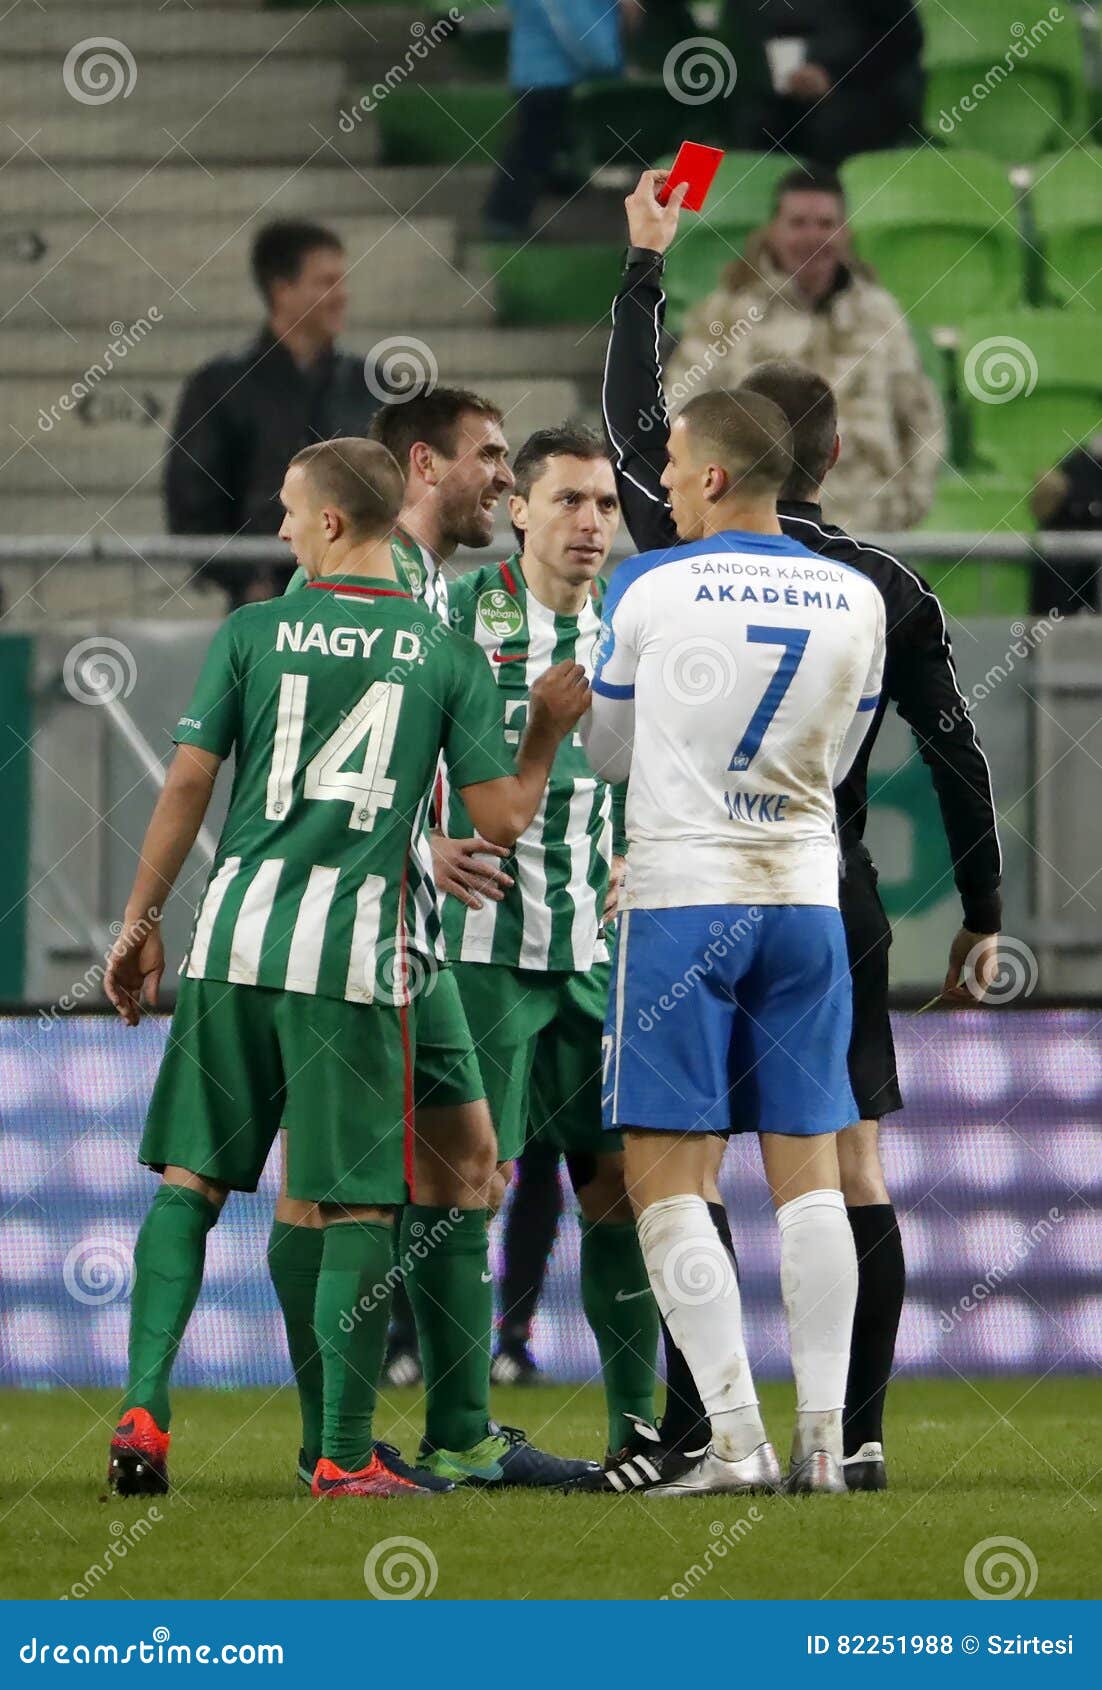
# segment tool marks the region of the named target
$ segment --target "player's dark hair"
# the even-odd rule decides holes
[[[754,393],[772,401],[783,412],[790,429],[789,446],[793,465],[779,495],[782,500],[809,501],[816,499],[830,465],[837,428],[837,406],[832,388],[819,374],[795,362],[778,360],[760,365],[753,369],[736,391]]]
[[[845,199],[843,186],[837,174],[828,168],[809,165],[800,165],[785,173],[776,184],[773,197],[773,213],[777,211],[784,196],[791,192],[812,192],[827,193],[835,196],[844,203]]]
[[[370,438],[382,444],[401,465],[404,475],[408,473],[410,452],[415,444],[422,441],[447,458],[457,456],[458,428],[463,417],[471,414],[502,423],[503,411],[491,401],[467,389],[446,387],[435,387],[385,405],[371,419]]]
[[[566,422],[559,426],[536,430],[523,443],[517,452],[513,466],[516,493],[527,499],[533,486],[543,475],[548,460],[555,457],[570,456],[586,461],[612,457],[607,443],[596,431],[581,423]]]
[[[303,467],[322,504],[331,504],[347,519],[350,538],[361,540],[380,538],[391,532],[396,524],[404,496],[404,477],[398,464],[389,451],[378,443],[358,437],[347,437],[309,444],[293,457],[290,464]]]
[[[558,426],[535,430],[518,449],[513,465],[514,493],[526,499],[530,496],[532,488],[543,477],[548,461],[556,457],[571,456],[588,462],[601,458],[611,461],[611,452],[605,439],[597,432],[584,424],[568,421]],[[513,525],[513,531],[518,547],[524,548],[524,532]]]
[[[749,497],[778,496],[791,471],[792,459],[788,444],[790,432],[784,412],[775,402],[758,394],[741,390],[735,391],[716,390],[695,396],[681,409],[680,416],[694,442],[705,442],[715,450],[719,464],[727,471],[734,489]]]
[[[259,230],[253,242],[251,254],[251,268],[254,282],[266,302],[270,302],[272,285],[278,281],[295,281],[299,275],[304,261],[310,252],[320,249],[344,252],[343,244],[335,232],[320,224],[304,220],[287,219],[270,222]]]

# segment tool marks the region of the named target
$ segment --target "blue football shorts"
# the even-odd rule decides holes
[[[846,1065],[852,1023],[852,990],[845,935],[838,909],[824,906],[706,905],[626,911],[619,919],[617,952],[605,1029],[602,1097],[605,1128],[709,1133],[762,1132],[807,1136],[839,1131],[859,1119]]]

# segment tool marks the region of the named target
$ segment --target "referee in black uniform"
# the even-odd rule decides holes
[[[855,991],[849,1074],[862,1119],[837,1137],[840,1174],[860,1267],[844,1423],[844,1469],[850,1489],[885,1489],[882,1417],[905,1286],[904,1249],[878,1154],[878,1121],[902,1105],[888,1011],[888,950],[892,934],[876,889],[877,873],[863,839],[867,810],[867,769],[871,748],[889,700],[912,729],[934,783],[963,908],[963,924],[952,943],[943,994],[946,1001],[974,1002],[995,977],[1001,913],[1001,862],[990,773],[957,680],[944,612],[926,583],[897,558],[822,521],[820,487],[839,452],[834,395],[826,382],[800,365],[775,363],[760,366],[740,385],[780,404],[792,427],[793,470],[777,508],[783,531],[806,546],[866,574],[882,592],[887,612],[886,666],[880,705],[854,766],[835,796],[842,863],[840,898]],[[668,426],[658,355],[666,300],[662,288],[663,255],[676,232],[681,193],[661,208],[656,196],[664,174],[646,171],[627,203],[630,242],[623,282],[615,301],[603,386],[603,406],[625,518],[637,549],[647,551],[679,544],[659,478],[665,466]],[[661,1429],[663,1445],[684,1449],[708,1438],[708,1421],[686,1365],[666,1333],[668,1399]],[[972,988],[962,979],[966,962],[975,978]],[[713,1217],[723,1226],[711,1191]]]

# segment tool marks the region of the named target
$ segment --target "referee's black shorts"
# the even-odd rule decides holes
[[[877,872],[867,849],[860,844],[845,854],[840,889],[840,908],[846,935],[853,986],[853,1026],[848,1060],[850,1080],[862,1120],[875,1120],[902,1107],[888,1007],[888,957],[892,931],[877,892]]]

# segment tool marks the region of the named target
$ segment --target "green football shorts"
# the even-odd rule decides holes
[[[602,1131],[601,1092],[602,1038],[610,975],[608,963],[585,972],[532,970],[497,964],[458,962],[452,964],[470,1029],[497,1134],[499,1160],[517,1157],[529,1136],[537,1136],[564,1152],[606,1153],[622,1148],[619,1134]]]
[[[417,1004],[403,1012],[387,1004],[365,1005],[326,997],[184,977],[180,989],[167,1044],[150,1103],[138,1159],[159,1170],[174,1164],[238,1190],[255,1191],[277,1131],[287,1128],[288,1195],[298,1200],[393,1206],[407,1201],[408,1121],[412,1107],[412,1052]]]
[[[416,1107],[449,1107],[482,1099],[486,1093],[460,993],[452,968],[442,964],[425,975],[426,986],[415,999],[417,1015],[414,1066],[414,1098]]]

